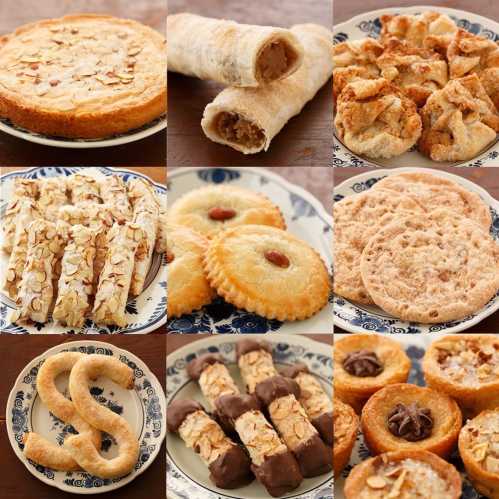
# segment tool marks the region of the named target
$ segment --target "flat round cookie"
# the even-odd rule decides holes
[[[167,224],[167,252],[168,274],[168,317],[178,317],[184,314],[194,311],[211,302],[215,295],[205,276],[202,264],[203,257],[208,245],[208,240],[188,227]]]
[[[334,292],[339,295],[355,301],[371,305],[373,302],[363,284],[360,272],[360,261],[363,249],[379,227],[379,223],[386,214],[407,213],[424,213],[422,207],[414,200],[408,196],[401,195],[391,191],[381,189],[371,190],[346,198],[334,204],[333,213],[335,222],[334,227]]]
[[[301,320],[312,316],[326,305],[330,289],[328,272],[324,263],[318,253],[305,242],[285,231],[264,225],[243,225],[225,230],[212,240],[204,259],[204,267],[210,284],[227,302],[270,319],[287,320]]]
[[[284,219],[278,207],[263,195],[243,188],[229,185],[205,186],[189,192],[172,204],[167,217],[171,223],[189,226],[206,237],[212,238],[222,230],[227,228],[241,225],[252,224],[273,226],[282,229],[287,228]]]
[[[128,131],[141,126],[166,113],[166,40],[160,33],[138,22],[101,15],[80,14],[40,21],[20,27],[14,33],[0,38],[0,116],[24,128],[43,134],[74,138],[101,138]]]
[[[499,246],[485,231],[474,222],[447,209],[439,209],[427,215],[415,214],[410,217],[400,216],[381,229],[369,241],[362,254],[360,268],[364,285],[375,303],[387,312],[403,320],[425,323],[439,323],[461,319],[476,312],[486,305],[499,289]]]
[[[476,222],[488,232],[491,224],[491,217],[490,210],[477,194],[463,188],[455,182],[430,173],[414,172],[406,172],[385,177],[375,184],[373,189],[387,189],[411,196],[428,212],[441,208],[447,208]]]

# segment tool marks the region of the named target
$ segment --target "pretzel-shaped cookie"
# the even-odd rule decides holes
[[[72,436],[66,440],[65,446],[78,464],[88,472],[101,478],[115,478],[123,476],[132,471],[137,461],[139,454],[139,443],[132,429],[126,420],[94,400],[89,390],[89,383],[100,376],[104,376],[126,389],[134,389],[134,379],[133,370],[118,359],[100,354],[91,354],[83,357],[75,364],[70,374],[69,387],[73,402],[79,414],[90,424],[96,428],[109,434],[117,441],[119,452],[118,456],[109,460],[102,458],[87,434],[83,434]]]
[[[38,394],[51,413],[66,423],[70,424],[78,431],[81,436],[85,436],[90,441],[92,446],[97,449],[100,447],[101,437],[100,432],[84,420],[77,411],[73,403],[58,390],[55,384],[55,378],[64,372],[71,371],[73,367],[85,354],[74,352],[61,352],[45,360],[38,373],[36,382]],[[24,437],[24,453],[27,458],[41,465],[60,471],[73,471],[81,468],[65,448],[50,442],[38,434],[30,431]]]

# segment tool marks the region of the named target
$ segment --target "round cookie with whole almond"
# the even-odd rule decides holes
[[[277,319],[281,321],[306,319],[316,313],[325,306],[328,300],[330,285],[329,277],[326,267],[319,254],[305,242],[283,230],[263,225],[242,225],[224,230],[211,241],[204,259],[204,268],[211,286],[228,302],[238,307],[270,319]]]
[[[208,238],[212,238],[226,228],[250,224],[273,226],[280,229],[285,229],[286,225],[282,214],[278,207],[262,194],[243,188],[230,185],[211,185],[190,191],[173,203],[168,213],[168,220],[172,223],[188,226]]]
[[[177,317],[198,309],[210,303],[215,296],[215,292],[210,286],[205,276],[202,264],[202,260],[208,244],[208,240],[189,228],[168,223],[167,230],[168,297],[168,317]]]

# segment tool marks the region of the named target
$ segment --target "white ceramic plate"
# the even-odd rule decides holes
[[[430,10],[446,14],[454,20],[459,27],[478,35],[497,41],[499,40],[499,24],[487,18],[465,11],[435,6],[415,6],[411,7],[396,7],[367,12],[335,26],[333,30],[334,43],[359,39],[367,37],[378,38],[381,29],[380,16],[384,14],[415,14]],[[474,158],[468,161],[452,163],[447,162],[434,162],[424,155],[418,152],[415,148],[399,156],[389,159],[361,157],[348,149],[335,134],[333,154],[333,166],[339,167],[354,166],[415,166],[420,167],[424,166],[435,167],[439,165],[466,166],[499,166],[499,144],[497,140]]]
[[[408,383],[424,386],[425,384],[421,365],[421,361],[425,351],[429,345],[435,338],[430,336],[416,335],[405,335],[401,334],[390,337],[401,343],[412,364],[409,376]],[[370,454],[365,444],[361,433],[359,432],[349,463],[340,476],[336,478],[334,487],[335,499],[345,499],[343,492],[345,481],[353,466],[369,458]],[[464,470],[464,466],[459,456],[458,452],[454,452],[449,460],[460,472],[463,479],[463,486],[461,499],[486,499],[476,491],[469,481]],[[335,334],[335,341],[347,335],[339,334]],[[428,499],[437,499],[430,496]]]
[[[20,373],[9,395],[6,410],[6,421],[9,440],[16,455],[34,476],[47,484],[68,492],[82,494],[93,494],[107,492],[124,486],[146,470],[157,456],[166,433],[166,404],[164,392],[158,380],[140,358],[111,344],[97,341],[78,341],[64,343],[48,350],[31,361]],[[22,438],[27,431],[33,431],[53,442],[61,444],[72,429],[50,413],[38,396],[36,389],[36,379],[39,368],[47,357],[63,351],[76,351],[84,353],[97,353],[116,357],[134,369],[135,379],[135,390],[125,390],[108,379],[100,377],[92,384],[91,391],[97,400],[125,418],[133,429],[140,443],[140,455],[134,470],[129,474],[119,479],[102,479],[85,472],[68,472],[56,471],[36,464],[25,458],[22,450],[24,446]],[[107,458],[113,458],[118,454],[116,445],[109,436],[104,435],[102,455]],[[56,385],[63,393],[67,394],[68,375],[62,375],[57,378]]]
[[[8,120],[4,119],[0,119],[0,130],[10,135],[35,143],[55,147],[79,149],[87,149],[117,146],[137,141],[146,138],[167,128],[167,117],[163,116],[137,129],[132,130],[128,132],[103,139],[73,139],[58,137],[53,137],[40,134],[19,127]]]
[[[126,309],[126,315],[128,323],[125,327],[98,325],[87,319],[82,329],[76,329],[62,326],[53,322],[49,316],[49,322],[43,324],[24,325],[11,323],[10,318],[16,307],[13,301],[0,291],[0,330],[7,333],[20,334],[56,333],[60,334],[89,333],[87,334],[128,333],[145,334],[154,330],[166,323],[166,257],[155,252],[150,270],[146,279],[144,291],[139,296],[128,301]],[[2,217],[11,196],[14,178],[19,177],[34,179],[59,176],[68,176],[78,171],[93,171],[97,175],[108,175],[115,174],[121,176],[126,183],[129,179],[141,177],[153,182],[148,177],[128,170],[103,167],[94,168],[82,167],[38,167],[25,171],[13,172],[0,177],[0,213]],[[9,256],[0,250],[0,282],[4,282],[4,274],[8,264]],[[157,193],[166,202],[166,186],[153,183]],[[3,232],[0,230],[0,247],[3,239]]]
[[[278,206],[284,215],[289,232],[307,242],[319,252],[329,269],[332,263],[331,243],[332,219],[318,200],[304,189],[286,181],[281,177],[262,168],[244,168],[180,168],[173,171],[168,178],[168,199],[171,204],[188,191],[207,185],[224,183],[246,188],[264,194]],[[332,333],[332,307],[331,302],[316,315],[304,321],[288,322],[280,322],[276,320],[268,320],[258,315],[237,309],[219,298],[199,311],[169,320],[167,325],[168,331],[180,333],[261,333],[278,331],[284,333]]]
[[[209,472],[199,457],[186,447],[178,436],[169,434],[167,438],[167,499],[201,498],[206,499],[267,499],[271,497],[256,480],[249,485],[233,490],[218,489],[208,478]],[[177,399],[193,398],[207,407],[197,383],[189,379],[186,370],[187,363],[195,357],[208,352],[221,354],[226,361],[228,369],[243,393],[244,387],[236,362],[235,348],[238,338],[223,336],[210,336],[209,338],[193,342],[171,353],[167,358],[167,404]],[[314,341],[304,336],[275,334],[261,336],[272,344],[274,362],[278,368],[301,362],[305,363],[309,368],[310,372],[316,376],[327,393],[332,395],[332,346]],[[298,489],[281,497],[299,499],[332,499],[332,473],[304,480]]]
[[[463,331],[478,323],[499,309],[499,293],[481,310],[463,319],[446,323],[432,324],[409,323],[393,317],[376,306],[372,306],[356,303],[339,296],[334,296],[334,324],[350,332],[411,333],[424,333],[441,331],[447,333]],[[368,190],[378,181],[388,175],[393,175],[408,171],[415,171],[430,172],[458,183],[465,188],[478,194],[489,207],[492,217],[491,236],[499,242],[499,202],[478,185],[460,176],[441,171],[407,167],[394,169],[380,169],[364,173],[350,178],[334,188],[334,200],[338,201],[348,196]]]

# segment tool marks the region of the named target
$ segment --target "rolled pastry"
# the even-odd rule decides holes
[[[40,217],[40,213],[37,209],[34,201],[29,199],[24,199],[19,201],[18,205],[19,209],[16,220],[17,225],[13,244],[13,248],[9,258],[4,289],[12,300],[17,300],[19,287],[24,269],[26,260],[28,245],[28,227],[32,221]]]
[[[54,318],[63,324],[72,327],[82,327],[84,323],[86,314],[90,306],[90,296],[92,292],[93,275],[95,252],[95,234],[92,230],[81,225],[74,225],[69,230],[69,239],[64,251],[61,274],[58,285],[58,294],[53,314]]]
[[[314,376],[310,374],[305,364],[300,363],[295,365],[284,368],[281,372],[282,375],[294,379],[298,384],[300,388],[300,392],[299,401],[305,410],[306,414],[325,442],[328,446],[333,446],[333,407],[331,398],[326,394],[318,380]]]
[[[97,179],[89,175],[77,173],[68,177],[68,183],[71,194],[71,200],[74,205],[83,205],[87,203],[100,203],[101,201],[99,185]]]
[[[269,378],[278,374],[274,366],[272,356],[272,349],[269,343],[264,340],[245,339],[238,342],[236,346],[236,355],[241,374],[244,381],[250,394],[254,393],[257,384]]]
[[[58,216],[59,208],[68,202],[66,191],[67,186],[65,177],[54,177],[52,178],[46,178],[41,180],[39,188],[40,195],[38,201],[38,207],[45,219],[56,223]]]
[[[111,435],[118,444],[118,455],[111,459],[105,459],[99,453],[88,433],[83,433],[67,438],[64,445],[78,464],[86,471],[101,478],[117,478],[125,475],[132,471],[137,462],[139,455],[139,443],[131,427],[125,419],[97,402],[90,393],[90,383],[100,376],[105,376],[125,389],[132,390],[134,386],[134,373],[130,367],[116,358],[99,354],[84,355],[72,368],[69,380],[69,389],[73,403],[81,417],[94,427]]]
[[[210,480],[218,487],[225,489],[231,489],[243,486],[251,482],[253,478],[250,468],[250,461],[246,453],[227,436],[217,422],[210,418],[205,412],[201,405],[193,400],[176,400],[170,404],[167,410],[167,427],[170,432],[178,433],[188,448],[194,449],[199,455],[210,471]]]
[[[122,327],[126,325],[125,310],[128,294],[130,287],[136,252],[139,244],[143,237],[143,231],[138,225],[128,222],[123,225],[115,223],[108,234],[108,241],[109,245],[104,266],[99,281],[93,311],[93,318],[96,323],[114,324]]]
[[[54,264],[61,245],[61,240],[57,232],[55,224],[41,219],[32,221],[28,228],[28,247],[25,267],[22,275],[17,302],[19,308],[15,319],[24,321],[29,319],[35,322],[43,323],[47,321],[48,313],[53,300],[53,274]]]
[[[117,175],[110,175],[99,181],[99,186],[100,194],[104,203],[108,204],[111,208],[112,214],[115,220],[121,223],[131,220],[131,210],[125,183],[121,177]]]
[[[70,424],[80,434],[87,434],[95,447],[99,450],[101,439],[100,432],[87,423],[78,413],[73,403],[58,390],[55,384],[55,379],[62,373],[71,371],[73,367],[85,354],[74,352],[61,352],[46,359],[40,368],[36,380],[37,391],[43,403],[51,413],[66,424]],[[24,437],[24,447],[23,452],[25,456],[38,464],[60,471],[73,471],[81,469],[78,463],[72,458],[70,453],[63,447],[50,442],[40,435],[29,431]]]
[[[302,480],[300,469],[293,454],[286,447],[273,427],[268,422],[260,410],[258,401],[253,395],[224,395],[216,400],[217,413],[221,414],[225,419],[230,420],[241,440],[248,450],[252,463],[251,468],[256,477],[272,496],[277,497],[285,494],[297,488]]]
[[[292,117],[300,113],[306,103],[312,99],[320,88],[326,83],[332,74],[333,68],[332,52],[333,48],[331,32],[322,26],[310,24],[294,26],[291,30],[304,46],[304,56],[303,63],[297,71],[288,78],[257,88],[242,88],[230,87],[223,90],[205,109],[201,124],[206,136],[215,142],[227,145],[245,154],[252,154],[268,149],[271,141]]]
[[[186,13],[167,16],[168,48],[168,70],[203,79],[211,79],[228,86],[255,87],[288,77],[301,66],[303,55],[303,50],[296,36],[288,30],[274,27],[239,24],[233,21],[208,18]]]
[[[303,408],[297,399],[300,393],[300,389],[298,385],[293,379],[282,376],[276,375],[259,383],[256,388],[256,395],[268,410],[271,419],[280,436],[288,448],[293,452],[300,467],[300,471],[304,477],[314,477],[329,472],[332,468],[332,451],[323,442],[314,426],[310,422]]]

